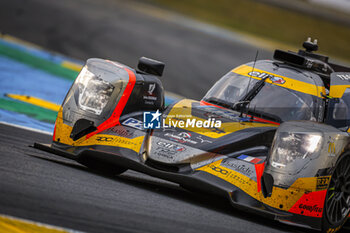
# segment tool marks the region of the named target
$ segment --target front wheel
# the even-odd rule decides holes
[[[323,225],[322,232],[333,233],[341,229],[344,224],[348,218],[350,211],[350,152],[347,152],[341,156],[337,163],[334,171],[331,178],[329,186],[327,192],[325,201],[323,219]]]
[[[100,174],[109,175],[111,176],[118,175],[126,171],[128,169],[123,167],[122,167],[109,163],[99,160],[87,157],[82,157],[84,158],[80,158],[77,162],[87,167],[93,171],[98,173]]]

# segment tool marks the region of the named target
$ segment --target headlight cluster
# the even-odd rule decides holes
[[[295,171],[299,169],[295,169],[305,164],[305,160],[308,159],[310,160],[317,156],[319,151],[321,147],[322,139],[322,135],[315,133],[299,133],[279,132],[276,136],[273,148],[270,155],[270,163],[272,167],[282,169],[286,171]]]
[[[78,104],[81,109],[84,110],[95,113],[95,114],[100,115],[104,108],[107,104],[114,90],[114,86],[110,83],[98,77],[88,70],[85,66],[80,73],[76,81],[79,89],[79,93]]]

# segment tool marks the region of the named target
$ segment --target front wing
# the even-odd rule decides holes
[[[255,164],[247,162],[246,169],[237,168],[237,166],[229,167],[227,160],[223,159],[219,160],[190,172],[182,172],[184,173],[166,171],[160,167],[153,166],[142,159],[142,156],[133,150],[127,148],[104,146],[96,146],[93,148],[83,146],[78,148],[54,142],[52,145],[35,143],[34,148],[75,160],[86,156],[106,161],[130,169],[179,184],[183,187],[227,198],[233,207],[246,211],[262,215],[268,218],[280,221],[289,224],[321,230],[324,201],[329,180],[329,177],[319,177],[299,178],[292,186],[287,189],[283,189],[278,187],[273,187],[272,196],[266,198],[262,195],[260,180],[263,170],[264,164]],[[255,173],[246,173],[249,169]],[[230,158],[232,163],[236,158]]]

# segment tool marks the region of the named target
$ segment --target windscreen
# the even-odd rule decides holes
[[[315,116],[317,111],[316,99],[317,97],[296,91],[274,84],[265,82],[262,87],[246,105],[246,111],[250,114],[263,117],[264,118],[268,118],[274,121],[280,122],[292,120],[316,120]],[[255,85],[259,80],[245,76],[230,72],[217,82],[209,91],[203,99],[205,101],[225,107],[230,108],[234,108],[236,103],[240,102]]]
[[[317,119],[314,115],[316,108],[314,105],[314,100],[313,96],[302,93],[275,85],[266,83],[261,90],[248,105],[248,111],[257,114],[261,114],[266,117],[271,117],[271,120],[277,120],[281,122],[285,121],[294,120],[311,120],[315,121]]]
[[[229,72],[216,83],[208,92],[203,99],[206,101],[212,102],[216,100],[220,103],[221,102],[231,106],[235,103],[242,99],[248,92],[248,85],[250,90],[255,84],[259,80],[254,79],[241,75],[231,72]]]

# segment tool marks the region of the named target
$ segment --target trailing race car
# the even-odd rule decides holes
[[[317,43],[310,40],[303,43],[305,49],[298,52],[275,51],[273,60],[261,60],[248,63],[235,68],[219,80],[200,101],[184,99],[165,107],[163,86],[159,78],[163,74],[164,63],[142,57],[136,70],[116,62],[100,59],[89,59],[69,91],[58,114],[51,145],[35,143],[36,148],[75,160],[91,169],[118,174],[130,169],[174,182],[187,189],[206,192],[226,197],[234,207],[252,211],[282,222],[329,232],[334,232],[340,229],[348,218],[350,209],[350,155],[349,144],[350,108],[350,68],[330,63],[328,57],[313,53],[318,49]]]

